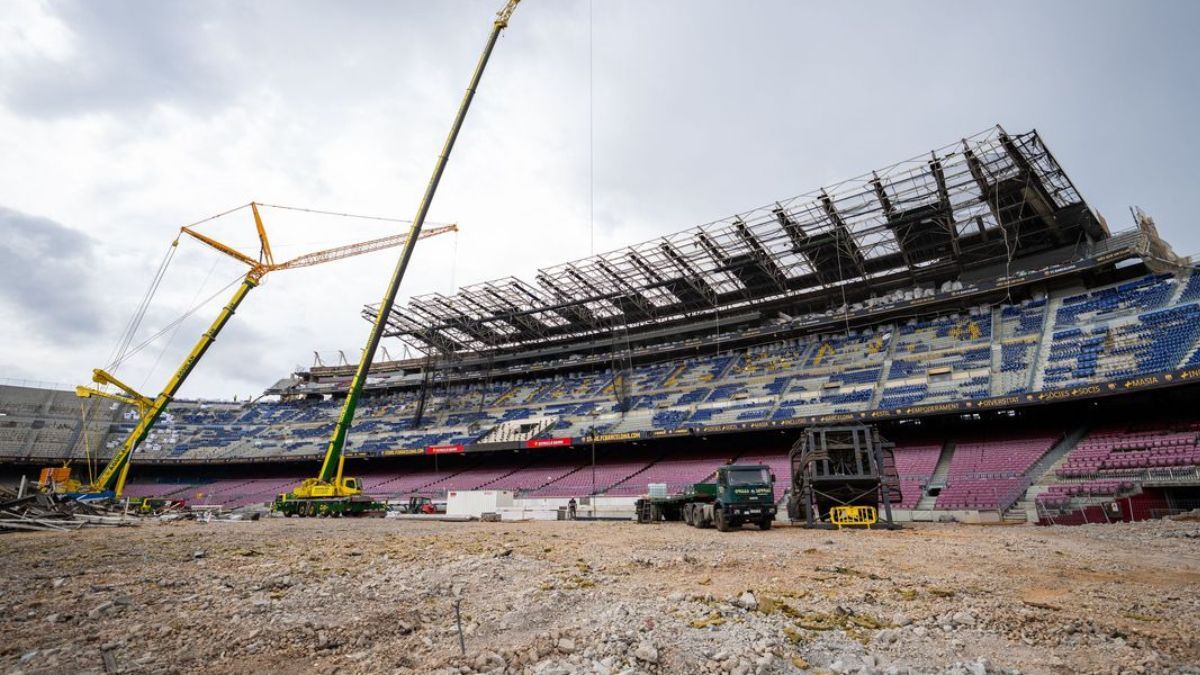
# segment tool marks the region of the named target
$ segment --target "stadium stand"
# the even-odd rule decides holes
[[[937,496],[937,507],[943,509],[977,509],[993,510],[1004,509],[1015,503],[1029,486],[1031,480],[1026,475],[1035,462],[1048,452],[1057,439],[1054,435],[1040,434],[1027,437],[1013,437],[1000,440],[973,439],[956,442],[945,487]]]
[[[599,433],[642,433],[703,429],[722,425],[882,410],[1060,389],[1185,367],[1198,351],[1200,304],[1171,302],[1170,291],[1198,287],[1156,274],[1083,293],[1054,294],[1044,299],[841,334],[794,338],[734,352],[632,367],[627,411],[613,397],[611,372],[575,373],[510,383],[462,384],[429,397],[422,427],[412,428],[410,415],[418,397],[415,391],[401,390],[365,399],[351,434],[351,452],[383,456],[397,449],[420,450],[429,446],[509,443],[548,438],[586,439],[593,428]],[[175,402],[140,452],[142,459],[215,460],[318,456],[338,409],[336,400],[249,403]],[[64,456],[63,445],[78,431],[78,402],[64,393],[44,412],[34,400],[14,408],[0,429],[0,446],[7,457]],[[93,437],[94,448],[111,447],[132,422],[131,411],[104,410],[113,417],[107,443]],[[48,421],[33,433],[21,411]],[[1045,312],[1054,309],[1049,335],[1042,333]],[[1049,345],[1039,371],[1036,349]]]
[[[782,478],[789,471],[783,447],[672,446],[667,441],[770,432],[784,437],[805,425],[833,421],[910,421],[929,416],[956,416],[1185,385],[1185,370],[1200,365],[1200,272],[1172,253],[1149,222],[1113,235],[1089,209],[1035,133],[1012,135],[998,129],[944,151],[715,223],[537,272],[536,284],[512,278],[462,288],[451,296],[418,296],[388,317],[389,333],[429,356],[375,364],[348,438],[347,458],[373,467],[363,475],[368,492],[385,498],[483,488],[508,489],[535,497],[640,495],[651,482],[677,487],[704,478],[726,460],[763,462]],[[895,459],[903,494],[898,510],[920,512],[1067,510],[1093,499],[1120,497],[1197,470],[1196,428],[1095,429],[1076,444],[1081,425],[1066,423],[1034,433],[1027,426],[983,439],[976,434],[896,439]],[[322,455],[353,367],[317,365],[280,381],[255,403],[175,400],[135,455],[134,466],[270,466],[244,478],[132,481],[129,494],[168,493],[238,504],[265,502],[296,474],[273,465],[311,462]],[[0,459],[28,465],[110,453],[137,420],[135,411],[109,402],[80,405],[70,392],[6,385],[0,391]],[[434,453],[451,455],[439,464],[426,461]],[[778,481],[776,498],[783,499],[787,480]]]
[[[1056,481],[1037,497],[1039,508],[1056,513],[1066,513],[1120,497],[1130,497],[1141,493],[1146,485],[1200,484],[1200,423],[1192,421],[1104,427],[1089,434],[1071,451],[1053,473]]]
[[[902,498],[897,507],[903,509],[912,509],[916,508],[930,482],[939,459],[943,451],[944,442],[903,445],[898,445],[894,450],[894,454],[897,470],[901,483]]]
[[[572,445],[586,445],[591,433],[694,433],[733,422],[773,421],[856,410],[876,410],[1050,390],[1185,367],[1197,350],[1198,274],[1178,278],[1150,275],[1082,292],[1065,290],[1027,301],[842,333],[793,338],[739,350],[630,368],[629,409],[623,412],[613,393],[613,372],[577,373],[505,383],[459,384],[428,397],[426,422],[414,429],[410,415],[418,393],[400,389],[367,399],[353,429],[351,449],[363,456],[382,456],[397,449],[419,452],[428,446],[526,442],[565,437]],[[719,464],[734,460],[767,463],[780,476],[788,475],[786,452],[647,450],[599,453],[594,481],[588,461],[538,454],[479,460],[454,470],[392,471],[366,476],[367,491],[385,498],[483,488],[508,489],[533,497],[642,495],[650,483],[665,483],[672,489],[707,478]],[[299,399],[250,403],[176,401],[139,453],[141,462],[184,460],[195,462],[316,457],[339,407],[335,399]],[[1037,477],[1028,473],[1063,434],[1056,432],[901,444],[894,451],[903,494],[897,510],[962,511],[1011,509]],[[1183,423],[1141,428],[1116,427],[1093,430],[1053,467],[1048,484],[1037,487],[1037,514],[1070,514],[1090,505],[1139,494],[1147,482],[1200,480],[1200,424]],[[110,404],[87,406],[88,422],[82,425],[78,402],[70,393],[8,386],[2,389],[4,417],[0,419],[0,445],[6,457],[30,460],[79,456],[84,445],[109,450],[135,419],[132,412]],[[296,480],[291,474],[274,477],[208,482],[130,482],[130,496],[170,496],[231,506],[265,503]],[[944,474],[934,480],[939,460],[947,451],[950,459]],[[778,481],[776,498],[783,499],[787,480]],[[1049,346],[1039,360],[1038,345]]]

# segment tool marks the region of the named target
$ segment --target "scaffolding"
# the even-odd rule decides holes
[[[837,525],[833,517],[839,509],[850,507],[867,507],[878,510],[882,516],[878,521],[888,529],[893,529],[892,505],[901,499],[899,480],[894,461],[894,445],[880,436],[877,427],[859,424],[852,425],[807,427],[789,452],[791,485],[788,506],[790,520],[803,522],[809,528]]]
[[[512,277],[464,287],[452,295],[435,293],[412,298],[405,308],[395,307],[387,318],[387,332],[418,349],[477,353],[513,351],[573,341],[622,329],[631,333],[681,320],[698,321],[749,308],[784,307],[800,298],[817,298],[836,306],[852,287],[950,279],[969,267],[1000,262],[1067,245],[1105,240],[1108,234],[1035,131],[1011,135],[999,126],[925,156],[710,224],[610,252],[540,270],[532,283]],[[366,306],[363,316],[374,321],[376,306]]]

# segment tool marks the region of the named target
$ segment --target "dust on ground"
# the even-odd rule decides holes
[[[643,525],[610,522],[454,523],[368,519],[266,520],[256,522],[152,523],[132,528],[0,536],[0,671],[27,673],[255,673],[285,670],[337,673],[736,673],[1121,673],[1200,672],[1200,525],[1190,521],[1055,528],[937,525],[894,531],[813,531],[794,528],[723,533],[675,524]]]

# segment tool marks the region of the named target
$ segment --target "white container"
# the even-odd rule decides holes
[[[450,516],[466,516],[478,519],[482,513],[489,512],[494,513],[505,507],[511,507],[513,503],[513,491],[501,490],[475,490],[473,491],[449,491],[447,498],[447,509],[446,514]]]

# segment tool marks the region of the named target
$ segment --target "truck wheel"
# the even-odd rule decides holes
[[[682,508],[682,519],[687,525],[692,526],[693,524],[693,516],[691,506],[690,504],[685,504]]]
[[[773,518],[764,516],[759,522],[759,528],[762,530],[767,530],[771,529]]]
[[[714,510],[714,520],[716,528],[721,532],[728,532],[732,530],[731,524],[727,519],[723,512],[719,507]]]

